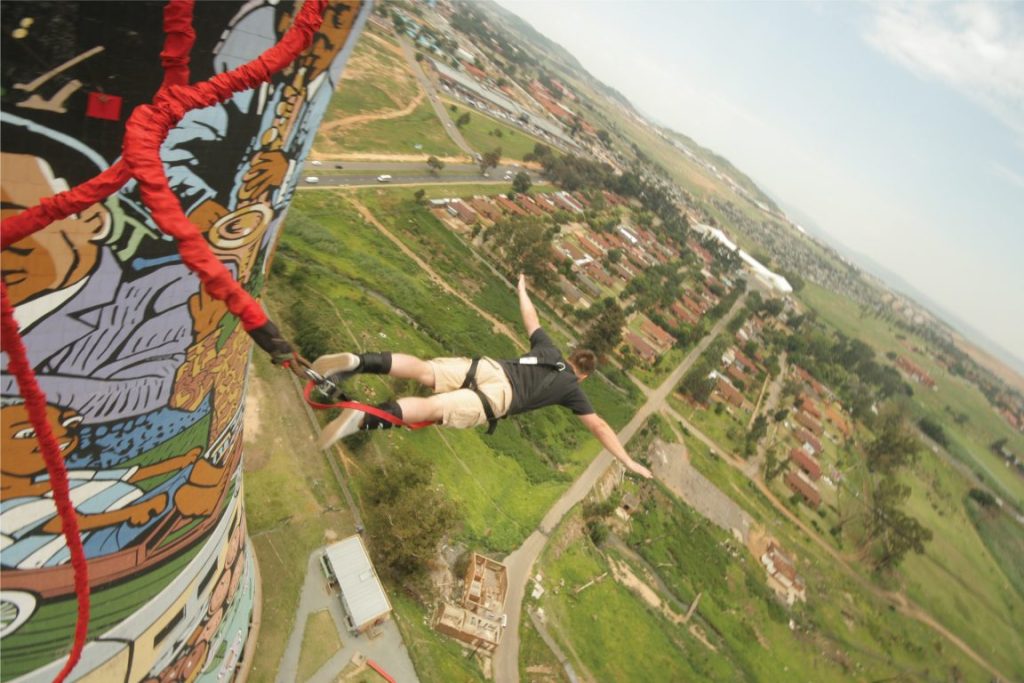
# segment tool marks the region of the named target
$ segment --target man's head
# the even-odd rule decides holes
[[[597,361],[596,353],[588,349],[576,349],[570,355],[568,360],[578,378],[581,381],[587,378],[596,369]]]
[[[74,285],[92,272],[98,261],[101,242],[110,234],[112,223],[110,211],[101,203],[96,203],[80,212],[58,221],[12,245],[3,254],[2,276],[13,305],[17,306],[38,296]],[[62,141],[58,135],[49,136],[43,129],[27,122],[5,117],[2,127],[2,152],[0,156],[0,193],[3,220],[37,204],[40,200],[66,190],[92,177],[101,170],[96,160]]]

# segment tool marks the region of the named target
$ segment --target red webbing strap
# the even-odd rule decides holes
[[[14,376],[24,401],[27,414],[38,439],[48,474],[55,504],[62,524],[62,532],[67,542],[74,574],[74,581],[78,609],[72,650],[66,663],[54,680],[62,682],[80,658],[87,634],[90,607],[87,563],[79,530],[76,511],[70,501],[68,479],[61,451],[46,415],[46,398],[37,383],[15,320],[5,284],[0,283],[0,348],[9,356],[8,368]]]
[[[337,408],[342,409],[355,409],[382,419],[396,426],[403,427],[413,430],[422,429],[437,424],[431,421],[408,423],[387,412],[373,406],[354,401],[343,401],[332,403],[322,403],[312,400],[312,392],[317,385],[312,381],[308,381],[304,390],[304,398],[311,407],[319,409]]]

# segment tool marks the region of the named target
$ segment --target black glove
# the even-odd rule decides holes
[[[268,319],[264,325],[248,332],[256,344],[270,355],[273,363],[277,364],[293,360],[296,356],[294,348],[282,335],[274,323]]]

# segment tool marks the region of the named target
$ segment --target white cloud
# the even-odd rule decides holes
[[[1024,140],[1024,12],[1018,3],[987,4],[975,2],[971,3],[883,4],[878,6],[867,40],[875,48],[923,78],[938,80],[961,92],[987,109]]]

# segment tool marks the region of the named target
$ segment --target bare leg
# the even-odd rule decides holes
[[[436,396],[426,398],[414,397],[403,397],[397,401],[400,406],[402,411],[402,418],[405,422],[409,423],[429,421],[432,422],[440,421],[443,416],[442,407]]]
[[[428,388],[433,389],[435,385],[435,380],[432,366],[417,357],[400,353],[393,353],[389,376],[397,378],[414,380]]]

